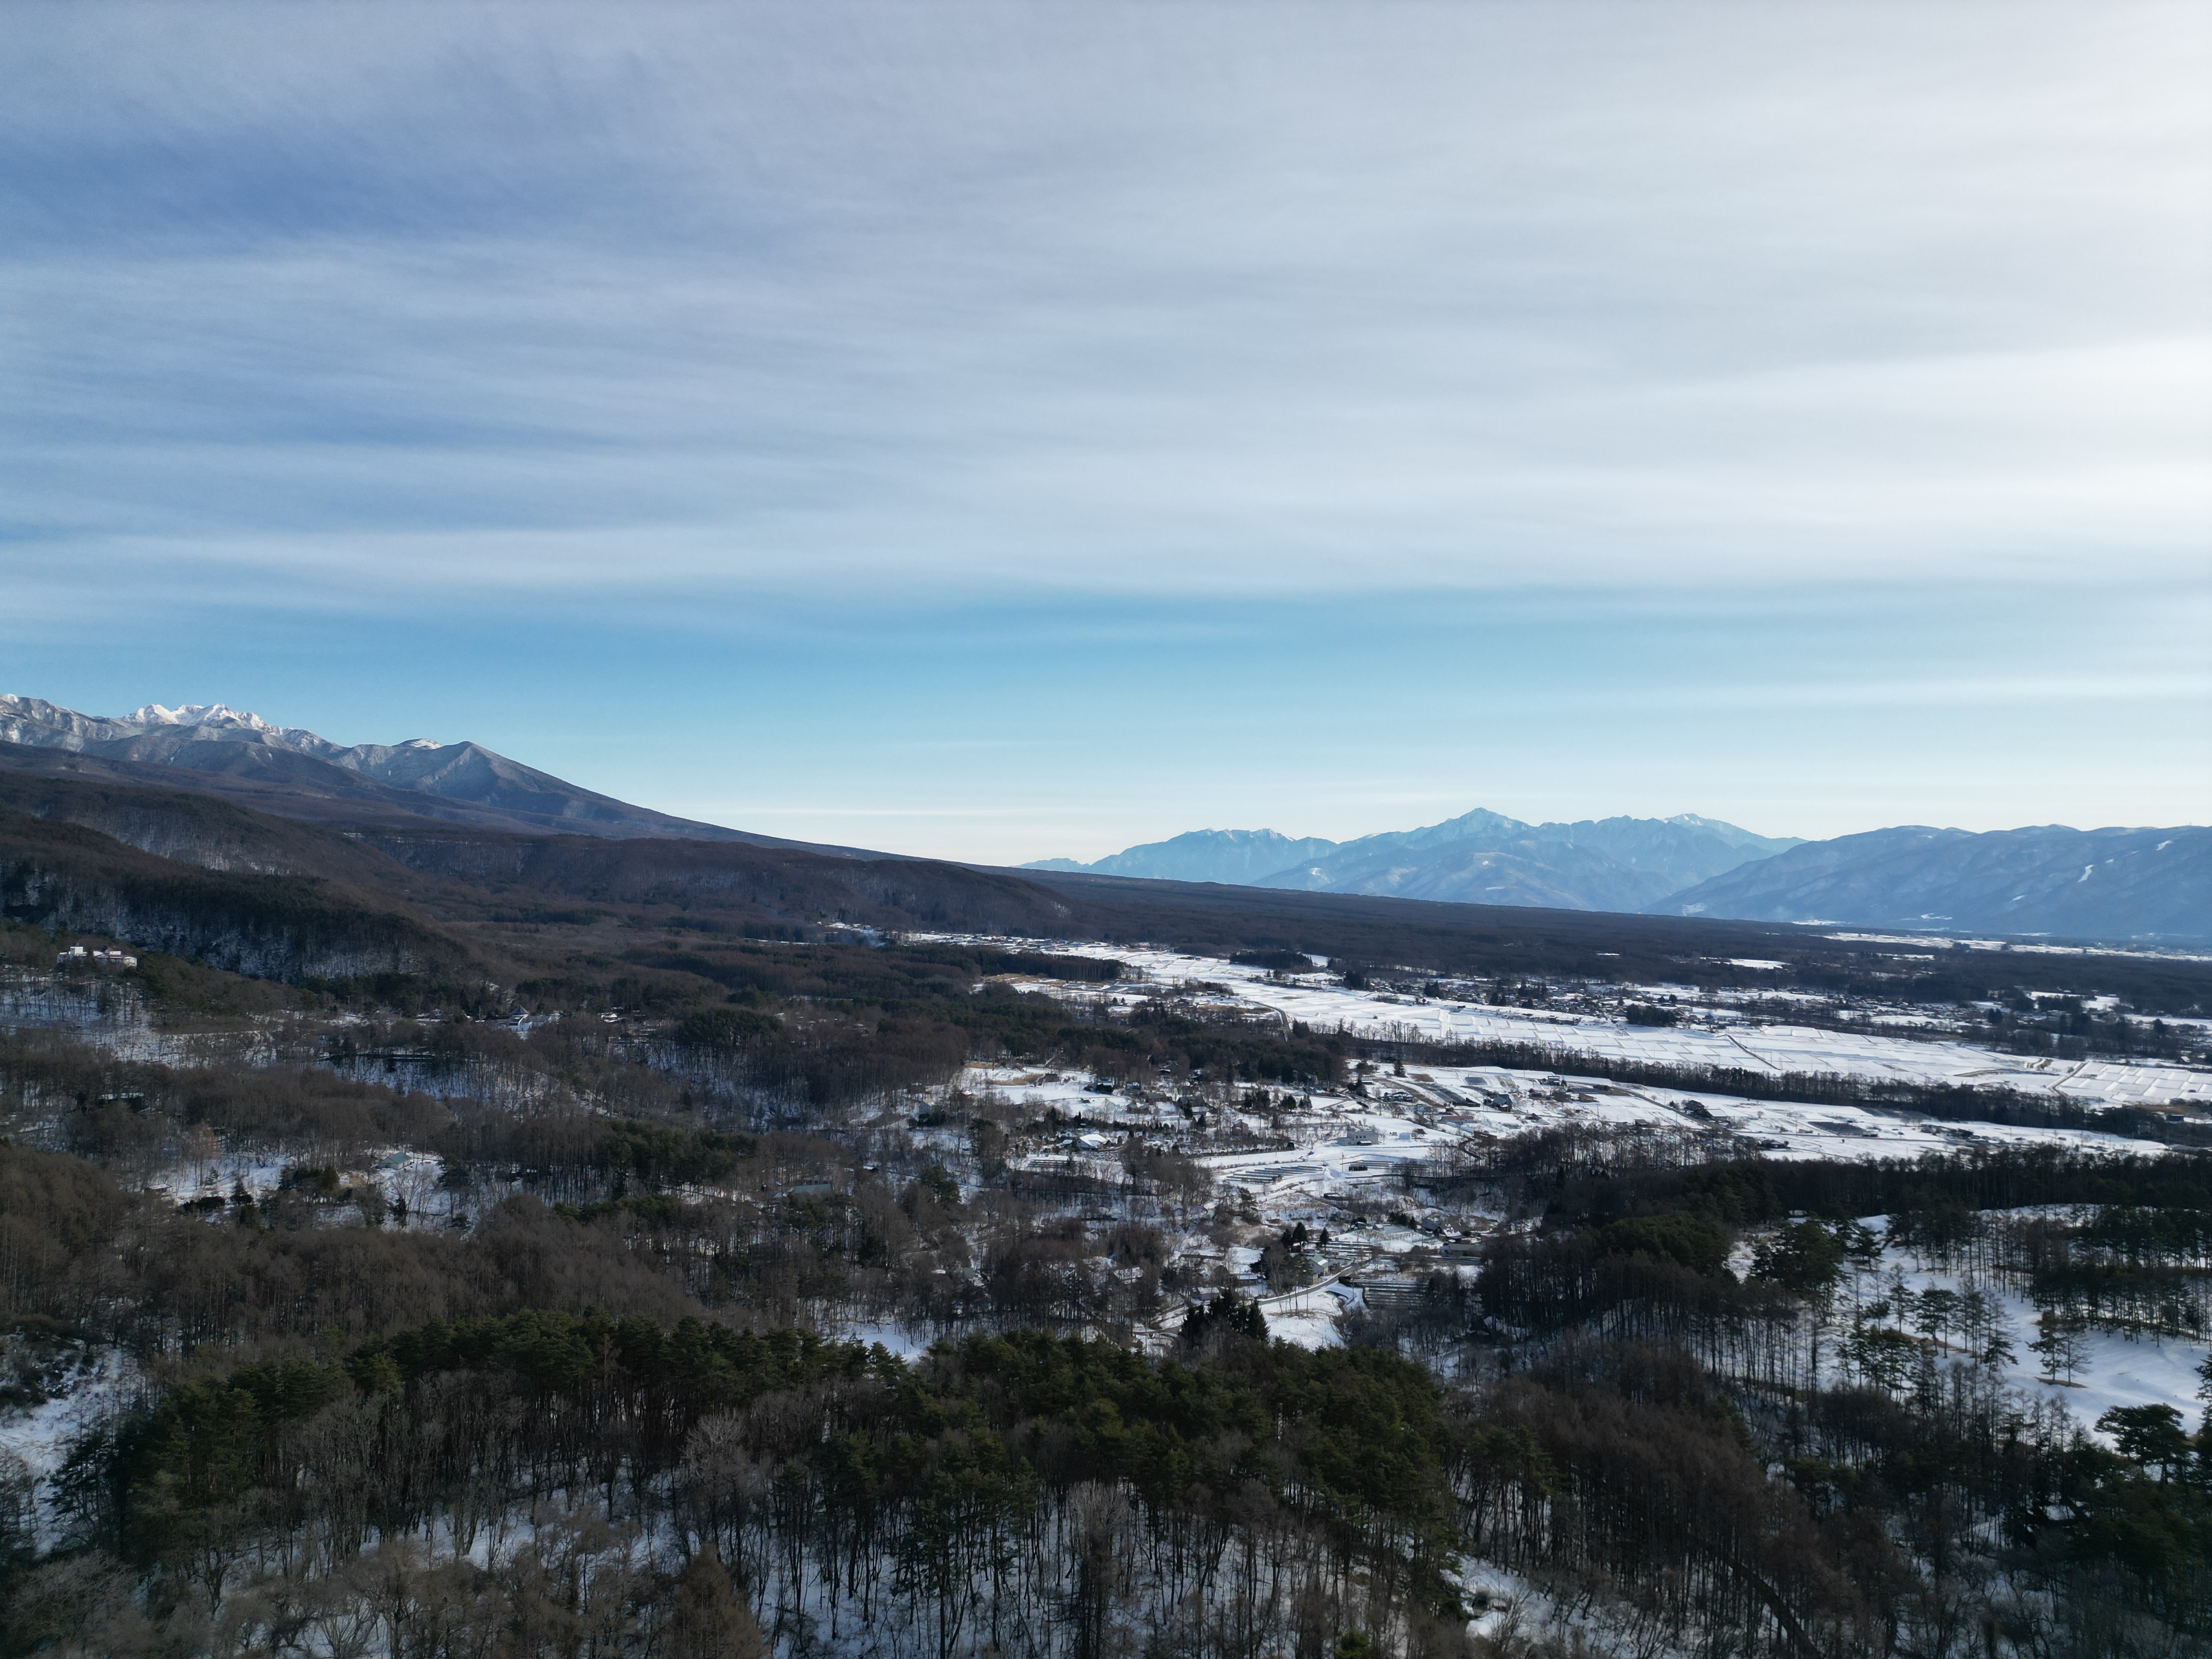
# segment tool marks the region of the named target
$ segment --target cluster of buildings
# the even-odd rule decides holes
[[[138,965],[138,957],[118,949],[97,948],[88,951],[82,945],[70,946],[58,953],[56,964],[58,969],[87,962],[96,966],[112,968],[134,968]]]

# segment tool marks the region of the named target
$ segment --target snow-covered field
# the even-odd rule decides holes
[[[1106,1008],[1124,1011],[1166,989],[1220,1006],[1370,1038],[1512,1042],[1555,1049],[1564,1073],[1443,1068],[1407,1079],[1378,1079],[1370,1099],[1316,1096],[1315,1107],[1382,1135],[1376,1146],[1308,1146],[1297,1155],[1255,1158],[1224,1169],[1276,1187],[1285,1182],[1341,1182],[1352,1168],[1421,1157],[1452,1139],[1574,1123],[1735,1132],[1774,1155],[1803,1158],[1897,1157],[1966,1146],[2053,1142],[2087,1149],[2154,1151],[2154,1144],[2086,1131],[1953,1122],[1854,1107],[1766,1101],[1606,1082],[1573,1075],[1574,1056],[1784,1074],[1832,1073],[1882,1081],[1991,1085],[2055,1093],[2081,1105],[2187,1103],[2190,1110],[2212,1109],[2212,1071],[2105,1059],[2074,1063],[2007,1054],[1961,1042],[1752,1023],[1720,1006],[1704,1011],[1729,1022],[1720,1028],[1640,1026],[1596,1016],[1405,998],[1302,977],[1288,983],[1261,970],[1222,960],[1140,947],[1053,945],[1054,950],[1121,962],[1127,977],[1091,994]],[[1042,1090],[1064,1110],[1100,1116],[1101,1100],[1074,1079]],[[1021,988],[1069,996],[1065,981],[1020,980]],[[993,939],[1001,948],[1042,947],[1040,941]]]
[[[1862,1033],[1751,1022],[1723,995],[1692,1008],[1697,994],[1682,986],[1638,987],[1636,994],[1676,996],[1687,1016],[1710,1023],[1668,1027],[1640,1026],[1599,1015],[1505,1007],[1347,988],[1321,974],[1281,980],[1252,966],[1146,947],[994,939],[984,942],[1003,949],[1036,949],[1120,962],[1127,976],[1094,994],[1109,1006],[1125,1009],[1164,989],[1314,1027],[1378,1040],[1525,1043],[1607,1059],[1677,1066],[1749,1070],[1774,1075],[1823,1073],[1925,1085],[1965,1084],[2058,1093],[2081,1104],[2173,1105],[2212,1111],[2212,1072],[2183,1066],[2102,1059],[2075,1062],[2006,1054],[1954,1039],[1924,1040],[1875,1030]],[[1042,978],[1023,981],[1023,988],[1069,996],[1066,983]],[[1894,1027],[1916,1017],[1895,1013],[1882,1021]]]

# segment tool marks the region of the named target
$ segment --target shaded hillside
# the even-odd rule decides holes
[[[219,799],[170,787],[155,788],[54,775],[27,775],[0,771],[0,807],[100,832],[139,850],[205,869],[240,873],[319,876],[365,886],[386,885],[394,872],[390,862],[339,831],[266,815]]]
[[[1066,933],[1074,921],[1070,908],[1048,890],[1012,872],[907,859],[830,857],[804,851],[687,841],[479,835],[457,830],[403,831],[372,829],[359,831],[360,842],[411,871],[446,878],[475,901],[504,903],[521,896],[671,907],[681,911],[726,911],[782,921],[1054,935]]]
[[[473,952],[398,901],[319,876],[208,868],[147,851],[82,825],[0,805],[0,915],[60,929],[104,935],[247,975],[295,982],[306,979],[345,979],[393,974],[438,977],[467,974]]]
[[[1012,875],[915,860],[852,859],[744,844],[378,827],[344,831],[276,818],[203,796],[51,778],[0,777],[0,905],[9,918],[108,936],[259,977],[291,981],[396,973],[443,975],[482,952],[449,929],[502,918],[581,917],[574,902],[640,908],[624,923],[641,926],[661,913],[743,922],[1054,933],[1068,927],[1070,909],[1049,892]]]
[[[2212,830],[2203,828],[2075,830],[2048,826],[1980,834],[1906,826],[1805,845],[1674,895],[1656,908],[1669,915],[1732,916],[1785,921],[1817,921],[2083,938],[2203,940],[2212,938]]]

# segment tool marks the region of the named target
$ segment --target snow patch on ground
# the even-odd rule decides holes
[[[858,1343],[872,1346],[880,1346],[899,1359],[911,1362],[924,1357],[933,1342],[940,1339],[937,1333],[895,1322],[860,1320],[842,1322],[823,1333],[830,1340]]]
[[[134,1362],[118,1350],[95,1348],[80,1341],[9,1336],[3,1344],[8,1368],[17,1378],[35,1370],[47,1398],[34,1405],[0,1409],[0,1449],[21,1460],[34,1483],[34,1513],[40,1548],[49,1549],[59,1543],[61,1528],[50,1483],[78,1440],[129,1407],[144,1389],[144,1378]]]
[[[2207,1414],[2197,1397],[2198,1372],[2209,1349],[2206,1342],[2098,1329],[2084,1333],[2084,1358],[2070,1384],[2052,1380],[2044,1374],[2042,1360],[2028,1346],[2039,1337],[2038,1309],[2027,1297],[1995,1284],[1972,1282],[1962,1274],[1923,1265],[1916,1258],[1892,1252],[1885,1267],[1914,1292],[1939,1288],[1960,1292],[1974,1289],[1999,1307],[2014,1356],[2002,1370],[2007,1387],[2031,1397],[2051,1400],[2063,1407],[2098,1438],[2093,1424],[2105,1411],[2118,1407],[2163,1403],[2175,1407],[2191,1432],[2204,1425]],[[1873,1231],[1887,1233],[1887,1217],[1861,1218]],[[2051,1213],[2066,1206],[2042,1206],[2011,1213]]]

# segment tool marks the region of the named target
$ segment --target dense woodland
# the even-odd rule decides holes
[[[1719,1132],[1543,1132],[1408,1166],[1402,1189],[1347,1203],[1340,1231],[1413,1209],[1463,1219],[1468,1249],[1421,1254],[1419,1291],[1352,1320],[1346,1346],[1313,1352],[1278,1340],[1202,1239],[1252,1249],[1270,1285],[1310,1279],[1335,1245],[1322,1232],[1274,1232],[1199,1160],[1275,1134],[1316,1091],[1353,1091],[1406,1062],[1513,1063],[1240,1020],[1164,991],[1113,1018],[1091,995],[1118,969],[1088,957],[913,940],[929,922],[1099,937],[1109,906],[1079,881],[1051,926],[1038,888],[936,866],[862,872],[758,849],[310,830],[201,802],[183,816],[112,790],[0,817],[0,1316],[8,1322],[0,1407],[58,1426],[52,1474],[0,1468],[0,1638],[10,1653],[1339,1656],[1599,1651],[1656,1655],[2160,1656],[2212,1651],[2212,1450],[2173,1413],[2137,1407],[2091,1438],[2071,1416],[2006,1387],[2005,1298],[2035,1307],[2038,1364],[2063,1381],[2091,1340],[2202,1345],[2212,1310],[2212,1153],[2093,1158],[2042,1149],[1855,1164],[1768,1163]],[[1209,889],[1172,929],[1252,955],[1330,951],[1375,976],[1477,975],[1484,995],[1560,998],[1641,964],[1594,966],[1607,918],[1415,920],[1389,938],[1378,903],[1266,894],[1240,919]],[[960,1085],[976,1058],[1150,1091],[1163,1124],[1103,1177],[1037,1172],[1079,1120]],[[2079,991],[2043,957],[1825,958],[1806,946],[1805,981],[1855,975],[1924,1000]],[[2110,987],[2142,1030],[2205,1005],[2206,975],[2130,959]],[[2001,1122],[2031,1103],[1925,1090],[1850,1099]],[[1679,957],[1697,923],[1634,924],[1607,949]],[[137,946],[130,971],[53,967],[74,940]],[[870,1338],[895,1326],[940,1339],[903,1358]]]

